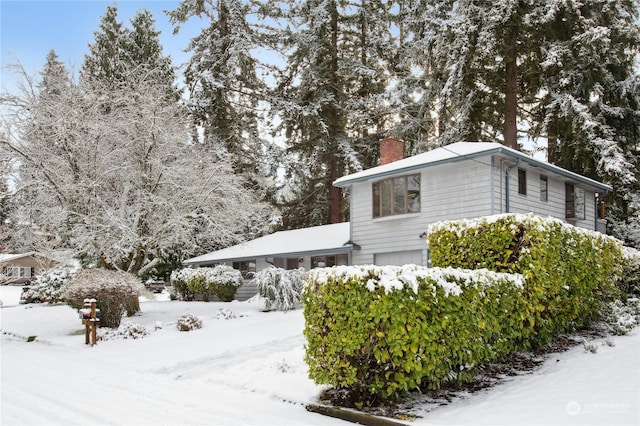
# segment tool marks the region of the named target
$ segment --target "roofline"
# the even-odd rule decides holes
[[[288,252],[267,254],[250,256],[219,258],[196,261],[182,261],[183,265],[187,265],[198,266],[213,263],[236,261],[241,261],[252,260],[260,258],[279,257],[296,257],[308,255],[315,255],[347,253],[358,249],[351,245],[346,245],[342,247],[318,250],[312,250],[296,252]]]
[[[335,181],[332,185],[342,188],[349,186],[354,183],[377,179],[399,174],[398,173],[414,171],[429,167],[471,159],[479,157],[501,154],[518,160],[518,159],[533,166],[542,168],[565,177],[601,190],[606,193],[612,191],[612,187],[608,185],[567,170],[555,165],[541,161],[508,147],[503,146],[468,154],[458,154],[454,157],[431,162],[404,167],[358,178],[349,179],[345,179],[348,175]]]

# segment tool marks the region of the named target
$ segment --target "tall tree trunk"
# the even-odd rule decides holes
[[[330,143],[334,146],[329,154],[331,157],[329,164],[329,223],[338,223],[342,222],[342,204],[341,189],[336,187],[332,184],[339,176],[339,166],[340,162],[336,155],[340,155],[337,151],[338,139],[342,132],[339,113],[337,109],[337,103],[340,95],[339,91],[338,64],[338,12],[336,3],[332,0],[331,7],[331,67],[332,91],[334,95],[334,104],[329,107],[328,116],[329,121],[328,126]]]
[[[517,99],[518,85],[517,62],[517,28],[511,27],[507,32],[505,39],[505,43],[508,48],[505,60],[506,79],[505,102],[505,112],[503,136],[505,145],[515,149],[519,149],[517,139],[517,126],[516,122],[517,114]]]

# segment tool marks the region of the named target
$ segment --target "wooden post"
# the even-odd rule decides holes
[[[96,320],[97,322],[96,315],[96,301],[95,299],[91,299],[91,320],[90,318],[92,331],[91,340],[91,344],[92,346],[96,344],[97,340],[97,325]]]

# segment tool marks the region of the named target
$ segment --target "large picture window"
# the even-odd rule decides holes
[[[410,175],[395,177],[373,183],[373,218],[420,212],[420,174]]]

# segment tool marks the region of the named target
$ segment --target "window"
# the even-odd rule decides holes
[[[300,266],[299,264],[300,260],[298,257],[294,258],[290,258],[278,257],[274,259],[274,263],[276,267],[289,270],[296,269]]]
[[[518,168],[518,193],[521,195],[527,195],[527,181],[526,170]]]
[[[565,183],[565,216],[569,219],[585,219],[585,194],[583,189],[569,183]]]
[[[373,183],[373,218],[411,213],[416,213],[420,211],[420,175],[416,174],[391,178]]]
[[[348,265],[348,254],[337,254],[339,255],[315,256],[311,257],[311,269],[316,268],[329,267],[339,265]]]
[[[547,176],[541,175],[540,176],[540,201],[548,201],[548,180]]]
[[[232,267],[240,271],[244,279],[249,279],[253,278],[253,276],[256,270],[256,264],[255,260],[249,260],[247,261],[239,261],[233,262]]]

